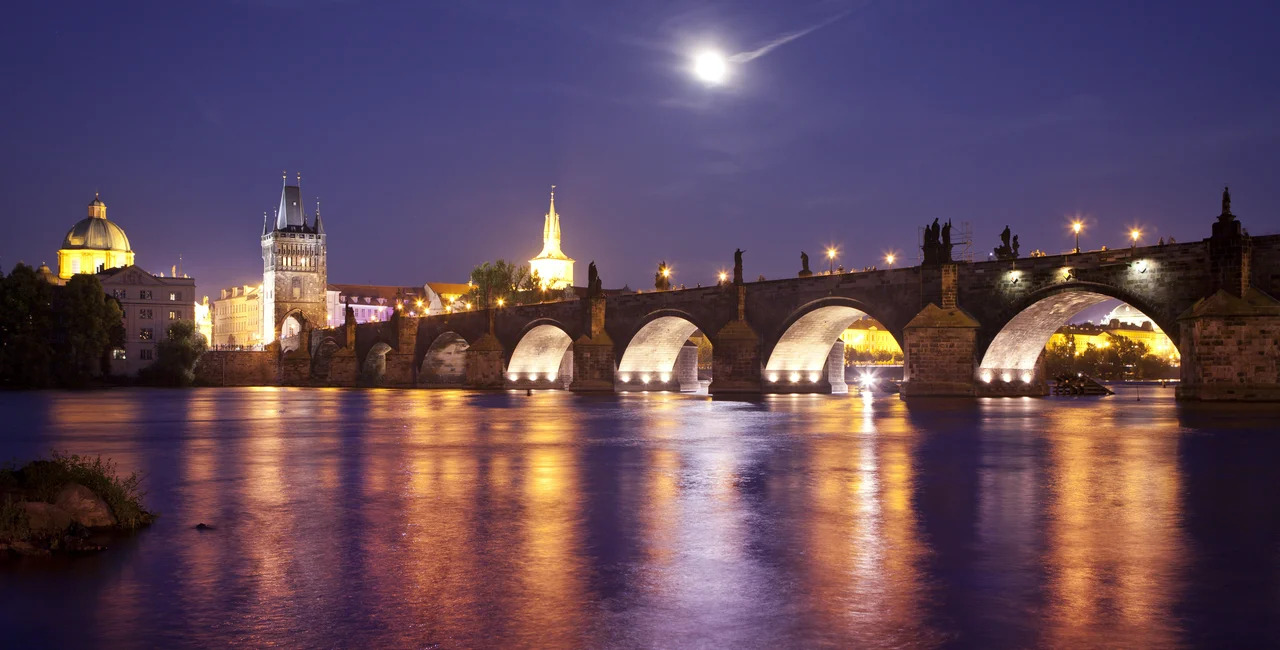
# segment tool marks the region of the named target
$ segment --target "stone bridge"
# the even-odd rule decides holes
[[[1052,333],[1083,309],[1109,299],[1119,299],[1146,313],[1178,346],[1183,358],[1180,397],[1194,399],[1280,400],[1280,304],[1272,298],[1280,289],[1280,236],[1249,237],[1226,210],[1209,238],[1196,242],[976,263],[960,262],[689,289],[613,295],[577,300],[421,317],[395,316],[390,321],[311,330],[285,344],[279,359],[279,381],[285,385],[517,388],[562,388],[585,391],[688,390],[697,389],[697,350],[690,337],[699,331],[711,342],[712,359],[711,394],[846,392],[840,333],[856,320],[867,315],[884,324],[906,353],[902,396],[1044,395],[1048,389],[1040,358]]]

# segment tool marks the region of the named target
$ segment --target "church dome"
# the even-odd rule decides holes
[[[89,215],[75,224],[68,232],[62,245],[62,249],[80,249],[105,250],[127,252],[131,251],[128,239],[123,229],[116,224],[106,219],[106,206],[96,195],[94,200],[89,206]]]

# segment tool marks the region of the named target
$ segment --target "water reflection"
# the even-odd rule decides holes
[[[893,397],[774,396],[757,402],[719,402],[700,396],[657,394],[587,397],[555,392],[486,394],[457,391],[229,389],[0,395],[0,407],[13,423],[1,450],[9,457],[27,457],[52,449],[105,455],[146,474],[151,504],[164,514],[153,528],[97,557],[0,566],[0,625],[37,645],[293,645],[626,647],[645,646],[979,646],[1178,645],[1229,640],[1276,641],[1269,615],[1280,603],[1272,554],[1280,540],[1279,499],[1269,478],[1280,448],[1269,428],[1274,412],[1189,410],[1159,392],[1137,403],[1114,400],[946,400],[906,404]]]

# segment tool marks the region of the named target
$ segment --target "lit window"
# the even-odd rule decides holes
[[[181,296],[180,292],[170,292],[169,297],[169,301],[176,301],[181,299]]]
[[[139,340],[148,341],[153,340],[154,336],[153,328],[141,328],[139,331]]]
[[[112,351],[112,360],[126,360],[126,351],[121,348],[114,348]]]
[[[169,320],[176,320],[180,317],[177,311],[170,310],[169,313]]]

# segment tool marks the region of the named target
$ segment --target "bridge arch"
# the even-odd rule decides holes
[[[507,379],[511,382],[549,382],[566,385],[571,378],[572,366],[571,358],[565,361],[573,341],[562,323],[546,318],[533,320],[524,328],[520,337],[510,356],[507,369]]]
[[[978,378],[985,383],[995,381],[1028,383],[1037,378],[1037,365],[1048,343],[1055,332],[1083,310],[1112,299],[1124,302],[1153,320],[1158,327],[1178,346],[1177,323],[1162,317],[1162,312],[1139,297],[1108,284],[1089,282],[1073,282],[1039,289],[1019,300],[994,323],[983,327],[984,334],[978,341],[981,360],[978,366]]]
[[[871,315],[869,307],[860,301],[848,297],[831,296],[809,302],[795,309],[782,324],[779,335],[767,352],[764,373],[765,385],[817,384],[825,378],[835,392],[844,391],[844,345],[837,346],[841,333],[858,320]],[[900,334],[891,332],[895,339],[901,346]]]
[[[305,317],[300,309],[293,309],[286,313],[279,323],[279,339],[282,352],[288,352],[298,349],[302,344],[302,334],[305,328],[306,321]]]
[[[451,330],[437,334],[426,348],[419,366],[418,380],[420,384],[432,386],[460,386],[465,384],[466,376],[466,351],[471,345],[462,335]]]
[[[323,383],[328,382],[330,378],[332,358],[342,347],[333,337],[325,337],[315,345],[311,360],[311,378]]]
[[[361,378],[364,384],[375,386],[380,384],[386,371],[386,354],[392,351],[392,347],[379,339],[366,354],[361,369]]]
[[[661,387],[678,388],[685,391],[698,390],[698,350],[696,345],[690,343],[690,337],[700,330],[706,336],[706,331],[696,323],[693,316],[681,310],[661,309],[646,315],[624,343],[616,377],[618,384],[624,389],[629,387],[648,388],[654,381]]]

